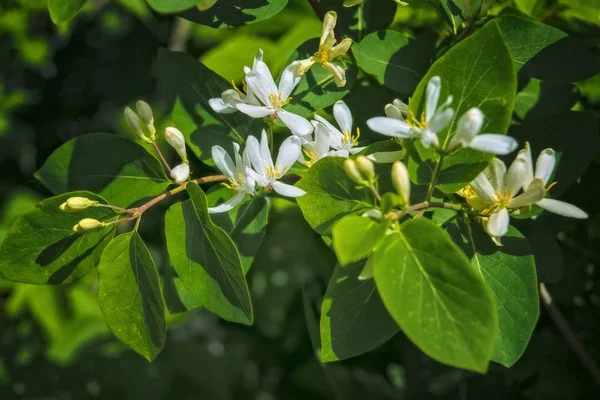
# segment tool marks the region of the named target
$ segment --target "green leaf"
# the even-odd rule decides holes
[[[70,283],[89,273],[97,264],[103,250],[113,237],[115,225],[83,234],[75,233],[72,228],[83,218],[93,218],[104,222],[115,218],[115,214],[111,209],[98,207],[89,208],[78,213],[67,213],[60,210],[59,206],[69,198],[79,196],[106,203],[102,197],[89,192],[71,192],[44,200],[37,205],[36,209],[25,214],[13,224],[0,248],[0,276],[6,280],[35,284],[59,284]]]
[[[239,205],[229,212],[216,214],[211,215],[213,222],[227,233],[235,244],[239,252],[244,273],[247,273],[261,244],[266,231],[269,215],[269,208],[266,198],[257,196],[252,197],[248,196]],[[207,201],[209,206],[213,207],[229,199],[235,193],[231,190],[223,187],[207,194]]]
[[[480,224],[470,225],[462,221],[455,221],[447,229],[455,241],[465,252],[484,279],[494,296],[498,314],[499,330],[496,336],[495,345],[492,361],[496,361],[507,367],[512,366],[522,355],[528,343],[539,316],[539,302],[537,286],[536,268],[532,249],[527,240],[518,230],[511,226],[507,234],[502,237],[502,247],[496,246],[491,240]]]
[[[172,117],[178,127],[184,135],[192,151],[203,161],[210,160],[211,156],[210,152],[213,145],[220,145],[226,149],[230,148],[232,140],[243,143],[248,135],[252,134],[256,135],[267,127],[263,120],[251,118],[239,112],[228,114],[220,114],[213,112],[208,103],[209,99],[220,97],[223,91],[232,88],[231,84],[189,55],[179,52],[170,52],[160,48],[155,68],[155,72],[158,80],[158,87],[161,98],[169,104],[174,106]],[[249,58],[248,66],[253,62]]]
[[[292,94],[292,99],[289,104],[285,106],[285,110],[306,117],[315,111],[323,109],[342,99],[351,89],[356,79],[357,73],[357,69],[352,63],[345,63],[347,81],[345,87],[337,87],[334,81],[332,73],[324,68],[317,62],[303,77],[298,85]],[[307,41],[294,51],[288,60],[288,64],[295,60],[306,59],[313,55],[319,48],[319,39],[315,38]],[[339,60],[334,62],[341,63]]]
[[[343,167],[344,158],[339,157],[327,157],[316,162],[296,185],[307,192],[306,195],[296,198],[305,218],[312,228],[322,234],[328,232],[335,221],[349,214],[353,214],[373,208],[374,200],[371,192],[365,189],[359,188],[347,175]]]
[[[363,354],[386,342],[400,330],[385,308],[377,290],[374,279],[360,280],[359,275],[366,262],[352,264],[344,268],[337,266],[329,282],[321,308],[320,334],[322,347],[321,358],[323,362],[342,360]]]
[[[190,199],[170,207],[166,215],[166,230],[167,248],[171,262],[188,292],[207,309],[224,319],[250,325],[253,321],[252,305],[239,254],[235,245],[225,231],[213,223],[208,213],[206,196],[196,183],[188,183],[187,188]]]
[[[380,0],[368,0],[357,6],[353,7],[343,7],[341,0],[323,0],[319,2],[323,10],[332,10],[337,12],[338,18],[336,28],[336,32],[340,32],[342,35],[351,37],[354,41],[359,41],[368,34],[380,30],[385,30],[392,23],[398,5],[394,1]]]
[[[365,217],[351,215],[343,218],[334,225],[332,230],[333,240],[333,246],[339,261],[342,266],[358,261],[370,255],[383,238],[389,226],[389,220],[378,221]]]
[[[35,174],[36,178],[55,194],[76,190],[86,190],[98,193],[111,204],[123,207],[127,207],[138,200],[162,193],[172,182],[168,180],[160,161],[139,145],[121,136],[104,133],[94,133],[75,138],[68,141],[51,154],[42,166]]]
[[[567,111],[571,109],[579,99],[579,93],[573,84],[555,83],[542,81],[532,78],[522,90],[517,95],[515,105],[515,114],[522,119],[526,117],[535,117]]]
[[[352,50],[357,62],[358,66],[366,72],[376,77],[379,83],[386,86],[392,90],[408,94],[412,94],[428,68],[435,54],[435,42],[433,38],[423,37],[418,40],[411,39],[402,33],[395,31],[387,30],[372,33],[367,36],[359,43],[353,45]]]
[[[98,282],[98,299],[105,321],[117,338],[150,361],[154,359],[163,348],[166,338],[166,328],[164,304],[161,295],[159,277],[153,260],[150,253],[138,233],[134,231],[119,235],[111,241],[103,253],[98,267],[99,271]]]
[[[150,6],[155,10],[162,13],[174,13],[186,10],[195,6],[201,0],[147,0]]]
[[[516,69],[521,74],[538,79],[565,83],[574,82],[588,78],[598,73],[600,69],[600,62],[594,53],[590,50],[586,44],[554,27],[534,20],[513,16],[508,16],[495,19],[492,23],[497,25],[508,47]]]
[[[287,0],[264,0],[260,2],[241,2],[238,0],[218,0],[214,6],[205,11],[201,11],[197,9],[193,9],[182,12],[180,16],[188,20],[215,28],[226,28],[247,25],[256,23],[271,17],[280,12],[287,4]]]
[[[77,15],[85,3],[86,0],[48,0],[48,7],[52,21],[57,24],[69,21]]]
[[[428,355],[439,361],[450,365],[484,373],[487,369],[498,328],[496,307],[490,292],[479,272],[472,267],[469,260],[442,229],[430,220],[419,218],[403,224],[400,231],[386,236],[373,257],[373,268],[376,285],[387,309],[409,338]]]
[[[511,128],[510,134],[521,143],[529,142],[531,146],[532,156],[535,161],[542,150],[549,147],[556,151],[558,160],[553,180],[558,184],[550,190],[551,197],[556,198],[566,191],[586,170],[596,155],[597,149],[600,144],[598,137],[598,120],[594,114],[590,112],[567,111],[560,113],[556,113],[526,118],[521,125]]]
[[[496,24],[490,22],[478,32],[453,47],[434,63],[420,83],[410,101],[410,108],[418,117],[424,109],[426,85],[433,76],[440,76],[442,84],[440,101],[444,101],[450,94],[454,98],[452,106],[455,110],[455,115],[449,126],[438,134],[441,146],[447,145],[455,130],[458,119],[471,107],[479,107],[486,117],[481,133],[506,133],[510,122],[515,100],[517,80],[510,55]],[[438,188],[446,193],[451,193],[463,187],[484,169],[492,155],[470,149],[460,149],[445,158],[440,175]],[[418,141],[410,141],[405,143],[410,155],[407,162],[412,181],[418,184],[428,184],[431,180],[437,158],[434,149],[425,149]]]

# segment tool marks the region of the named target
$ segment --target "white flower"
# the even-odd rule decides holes
[[[228,179],[230,183],[222,183],[228,188],[234,190],[235,195],[225,202],[217,206],[208,209],[209,213],[220,213],[229,211],[241,203],[247,194],[254,195],[256,181],[247,175],[247,169],[251,167],[250,159],[248,155],[248,148],[244,149],[243,156],[240,156],[240,147],[238,143],[233,143],[235,160],[235,163],[226,151],[222,147],[217,145],[212,147],[212,158],[218,168]]]
[[[249,136],[247,140],[247,150],[253,169],[246,168],[247,175],[254,179],[259,186],[264,187],[272,187],[275,191],[281,195],[289,197],[297,197],[306,194],[303,190],[294,186],[282,183],[278,181],[289,169],[299,157],[301,151],[300,138],[293,136],[288,137],[282,144],[279,151],[276,162],[274,164],[269,149],[266,131],[262,131],[260,144],[254,136]]]
[[[261,60],[257,60],[252,70],[247,69],[246,80],[248,87],[265,106],[241,103],[236,104],[236,108],[240,111],[254,118],[262,118],[266,116],[272,115],[281,119],[282,123],[290,129],[293,134],[305,137],[313,132],[313,127],[309,121],[303,117],[289,112],[281,108],[291,100],[290,94],[297,85],[301,78],[297,71],[297,64],[293,63],[286,67],[282,73],[279,86],[279,89],[274,81],[268,66]]]
[[[360,129],[357,127],[356,135],[352,135],[352,129],[353,119],[350,109],[342,100],[336,102],[333,108],[334,117],[341,131],[321,116],[315,114],[315,119],[320,123],[315,125],[315,129],[320,129],[325,128],[328,130],[330,139],[330,147],[335,151],[330,155],[335,155],[347,158],[350,154],[354,154],[364,149],[364,147],[355,147],[358,143],[358,139],[360,136]]]
[[[221,98],[213,98],[209,99],[209,104],[215,112],[226,114],[238,111],[236,105],[241,103],[259,106],[260,104],[258,100],[252,91],[249,91],[244,80],[243,90],[240,90],[232,80],[233,89],[225,90],[222,94]],[[259,49],[258,53],[254,58],[252,71],[254,70],[258,61],[262,61],[263,55],[263,51]]]
[[[310,167],[314,163],[322,158],[332,155],[330,149],[331,139],[329,130],[322,124],[316,121],[312,121],[315,128],[314,133],[314,140],[310,141],[306,140],[301,140],[304,154],[310,159],[307,162],[300,154],[299,161]]]
[[[339,58],[347,53],[353,41],[348,38],[343,39],[340,43],[336,45],[336,40],[334,30],[337,18],[337,14],[333,11],[329,11],[324,16],[320,40],[319,48],[317,52],[309,58],[304,60],[297,61],[298,74],[302,75],[308,71],[316,62],[320,63],[322,67],[333,73],[334,81],[338,87],[343,87],[346,83],[345,70],[338,65],[332,62],[334,59]]]
[[[456,133],[449,143],[449,149],[453,150],[459,146],[466,148],[472,148],[481,151],[494,154],[505,155],[510,153],[516,149],[518,145],[517,141],[513,138],[505,135],[497,134],[478,134],[483,126],[484,114],[477,108],[471,108],[458,120]]]
[[[441,89],[441,80],[439,76],[433,76],[427,84],[425,111],[418,120],[411,111],[407,114],[409,118],[403,121],[395,118],[385,117],[378,117],[372,118],[367,121],[367,125],[374,131],[389,136],[401,138],[420,138],[424,147],[428,148],[432,146],[437,147],[439,146],[438,132],[445,128],[452,119],[454,115],[454,110],[449,107],[453,99],[450,95],[445,102],[438,107],[438,105]]]
[[[528,167],[526,161],[521,157],[517,157],[507,171],[505,164],[497,158],[491,160],[487,169],[478,175],[470,185],[479,198],[477,202],[482,213],[489,216],[485,229],[498,244],[499,238],[507,233],[509,224],[509,209],[516,209],[534,204],[543,198],[545,192],[542,181],[538,179],[531,182],[523,193],[517,195],[523,186],[528,174]]]
[[[165,138],[168,143],[173,147],[183,161],[187,164],[187,160],[186,147],[185,140],[183,135],[177,128],[171,127],[167,127],[165,130]]]
[[[532,157],[529,143],[525,143],[525,148],[519,152],[526,162],[528,167],[527,176],[524,182],[523,189],[527,189],[531,184],[537,180],[542,182],[543,187],[547,187],[546,192],[556,183],[548,184],[556,164],[556,156],[554,150],[550,148],[542,150],[536,161],[535,170],[534,169]],[[586,212],[575,206],[568,203],[553,199],[548,198],[544,198],[535,203],[540,207],[553,213],[567,217],[582,219],[589,218]]]
[[[173,179],[175,180],[175,182],[180,184],[185,182],[189,179],[190,171],[189,164],[185,163],[181,163],[172,169],[170,174]]]

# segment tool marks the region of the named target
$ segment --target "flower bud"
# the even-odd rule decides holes
[[[167,127],[165,130],[165,137],[168,143],[173,147],[180,157],[184,163],[188,163],[187,157],[185,140],[183,135],[177,128],[171,127]]]
[[[397,192],[404,202],[405,204],[409,204],[410,200],[410,194],[411,184],[408,171],[404,163],[400,161],[396,161],[392,166],[392,182]]]
[[[363,177],[359,171],[358,172],[357,166],[355,161],[351,159],[346,159],[344,162],[344,169],[347,174],[352,180],[360,185],[368,185],[368,183]]]
[[[356,159],[356,165],[358,170],[362,175],[366,177],[369,182],[373,181],[375,177],[375,170],[373,162],[364,156],[358,156]]]
[[[61,211],[68,212],[77,212],[96,205],[98,204],[98,201],[93,201],[87,198],[83,197],[70,197],[66,202],[62,203],[59,207]]]
[[[171,176],[175,181],[175,182],[180,184],[186,182],[189,178],[190,171],[189,164],[185,163],[183,163],[178,165],[172,169],[170,174]]]
[[[146,125],[151,135],[151,140],[155,139],[156,130],[154,126],[154,120],[152,110],[149,104],[139,99],[136,104],[136,108],[139,115],[142,120]]]
[[[78,233],[83,233],[103,227],[104,225],[103,223],[95,219],[89,218],[85,218],[81,220],[80,220],[78,224],[77,224],[73,227],[73,231],[77,232]]]
[[[408,113],[408,105],[399,99],[395,99],[392,104],[387,104],[384,109],[385,113],[387,117],[394,118],[400,120],[404,120]]]
[[[136,134],[140,140],[150,143],[152,141],[146,137],[142,129],[140,124],[140,120],[138,116],[130,107],[126,107],[124,111],[124,118],[128,128]]]

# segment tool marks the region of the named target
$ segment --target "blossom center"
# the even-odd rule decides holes
[[[309,151],[305,149],[303,149],[304,154],[309,158],[309,161],[306,161],[306,165],[310,167],[313,163],[317,161],[318,157],[314,151]]]
[[[228,183],[224,182],[220,183],[227,188],[232,190],[236,190],[237,192],[237,188],[243,184],[243,178],[240,172],[237,176],[237,181],[235,181],[230,178],[228,178]]]
[[[247,86],[245,80],[242,80],[242,90],[239,89],[236,85],[234,81],[235,80],[231,80],[231,85],[232,83],[233,88],[240,96],[241,97],[246,96],[247,90]]]
[[[324,47],[320,47],[318,52],[314,53],[314,57],[321,63],[326,63],[330,61],[331,60],[329,56],[329,49],[328,49]]]
[[[358,144],[358,139],[360,136],[360,130],[357,126],[357,133],[354,137],[352,134],[350,129],[344,132],[343,140],[344,144],[348,145],[355,146]]]
[[[274,179],[278,179],[282,177],[285,173],[287,171],[288,167],[284,167],[283,170],[279,171],[279,168],[278,163],[275,163],[275,167],[271,166],[265,168],[265,175],[267,178]]]
[[[405,121],[408,125],[414,128],[419,128],[424,129],[427,125],[427,123],[425,117],[425,113],[421,113],[420,119],[417,118],[413,111],[409,111],[407,117]]]
[[[269,95],[269,101],[272,107],[277,108],[281,108],[287,104],[293,98],[289,96],[286,100],[282,99],[282,94],[280,93],[276,95],[272,93],[270,94]]]

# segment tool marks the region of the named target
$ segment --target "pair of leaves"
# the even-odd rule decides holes
[[[165,174],[163,167],[158,159],[149,153],[141,146],[126,138],[117,135],[105,133],[95,133],[78,137],[68,141],[51,154],[39,170],[35,173],[36,178],[55,194],[76,190],[87,190],[99,194],[111,204],[126,207],[143,198],[157,195],[164,191],[171,183]]]
[[[511,117],[515,99],[517,82],[512,59],[498,27],[495,23],[489,23],[479,31],[452,48],[433,64],[418,86],[410,102],[410,109],[419,117],[424,110],[426,85],[433,76],[440,76],[442,84],[440,101],[444,101],[450,95],[454,96],[452,106],[455,110],[455,116],[447,128],[438,133],[441,147],[447,144],[455,130],[458,119],[471,107],[478,107],[484,113],[485,117],[482,133],[506,133]],[[438,182],[438,188],[446,193],[451,193],[463,187],[484,169],[492,155],[469,149],[460,149],[445,158],[442,167]],[[409,153],[407,164],[413,183],[426,184],[431,181],[437,158],[434,150],[424,148],[418,141],[406,142]]]
[[[70,283],[89,273],[96,265],[104,249],[113,237],[115,225],[110,226],[84,234],[75,233],[72,228],[83,218],[92,218],[107,222],[115,218],[115,213],[109,208],[90,208],[78,213],[67,213],[60,210],[59,206],[69,198],[78,196],[105,203],[104,198],[89,192],[70,192],[44,200],[38,204],[34,210],[23,215],[13,224],[0,248],[0,276],[6,280],[35,284],[57,284]]]

